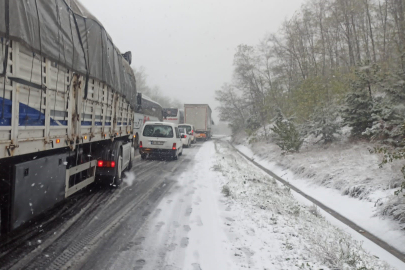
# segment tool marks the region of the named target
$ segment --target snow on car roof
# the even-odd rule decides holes
[[[179,126],[175,123],[167,122],[160,122],[158,121],[154,122],[149,121],[144,124],[146,125],[166,125],[174,127]]]

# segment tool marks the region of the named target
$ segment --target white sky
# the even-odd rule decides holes
[[[284,19],[291,17],[305,0],[216,0],[80,0],[84,5],[97,17],[104,26],[121,52],[132,51],[133,61],[132,66],[137,67],[144,66],[148,75],[148,82],[150,86],[158,85],[164,94],[175,97],[185,103],[208,103],[214,111],[214,121],[218,121],[218,114],[215,109],[219,104],[215,100],[215,90],[219,90],[223,83],[231,81],[233,69],[233,58],[236,48],[240,44],[256,45],[263,38],[266,33],[277,31]]]

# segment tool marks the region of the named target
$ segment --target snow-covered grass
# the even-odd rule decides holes
[[[387,164],[380,168],[381,156],[377,154],[370,154],[370,150],[376,145],[370,143],[361,141],[353,142],[347,139],[348,130],[344,130],[338,141],[327,145],[319,144],[315,144],[316,139],[310,137],[306,138],[304,145],[299,153],[283,153],[277,145],[270,140],[263,140],[262,131],[259,130],[254,136],[249,137],[245,134],[239,134],[234,137],[234,143],[247,147],[259,158],[272,162],[284,169],[293,172],[296,178],[300,178],[317,185],[335,189],[343,195],[371,202],[375,204],[375,214],[381,216],[393,218],[397,219],[400,226],[405,229],[405,221],[400,221],[400,213],[401,209],[405,209],[405,198],[396,196],[395,197],[394,193],[404,180],[401,171],[402,164],[400,160]]]
[[[222,191],[234,213],[234,223],[238,225],[230,228],[229,233],[235,240],[234,246],[241,247],[235,251],[235,256],[248,257],[252,264],[246,266],[258,269],[356,269],[388,269],[389,266],[364,250],[359,242],[354,240],[346,233],[326,221],[315,207],[305,205],[298,203],[289,190],[249,163],[223,142],[216,143],[217,157],[213,170],[223,174],[218,180],[222,186]],[[246,237],[247,234],[256,237]]]

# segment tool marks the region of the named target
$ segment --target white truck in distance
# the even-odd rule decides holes
[[[195,135],[196,139],[202,139],[207,140],[211,138],[212,134],[211,127],[213,123],[212,118],[212,111],[208,104],[185,104],[184,107],[185,119],[185,123],[189,124],[194,125],[195,129]]]

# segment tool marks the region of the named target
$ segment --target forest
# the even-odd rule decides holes
[[[404,159],[405,117],[405,0],[307,0],[294,15],[283,22],[277,33],[269,33],[257,44],[242,44],[237,47],[234,57],[233,79],[216,92],[216,98],[220,103],[219,111],[221,120],[228,122],[234,134],[242,131],[252,134],[260,128],[264,133],[258,140],[274,140],[286,152],[298,152],[306,136],[312,135],[317,138],[317,143],[331,144],[344,129],[349,129],[350,142],[365,141],[370,142],[370,152],[380,154],[383,165],[394,160]],[[398,195],[405,194],[405,181],[397,191]],[[401,170],[405,177],[405,166]]]

